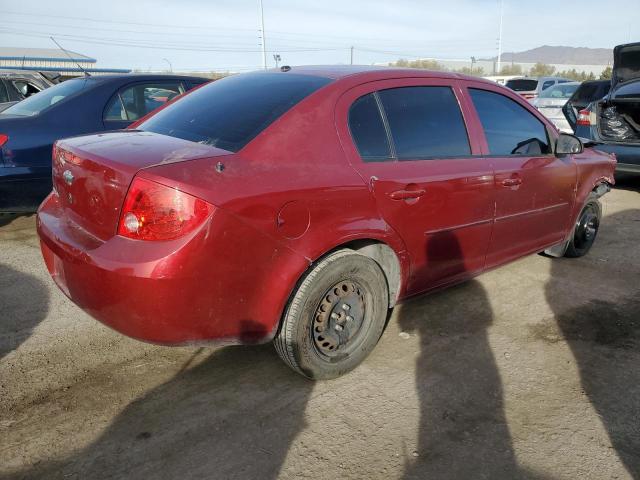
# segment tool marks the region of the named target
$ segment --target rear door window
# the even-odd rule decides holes
[[[41,91],[41,89],[31,82],[25,80],[19,79],[12,82],[15,88],[23,98],[26,98],[37,93]]]
[[[182,99],[152,116],[138,127],[141,130],[167,135],[213,146],[234,152],[238,151],[283,114],[310,94],[332,81],[326,77],[277,72],[258,72],[247,74],[229,76],[208,84],[194,91]]]
[[[378,93],[389,127],[393,144],[392,149],[399,160],[407,160],[467,156],[471,154],[469,140],[459,104],[451,88],[444,86],[417,86],[415,87],[405,87],[382,90]]]
[[[180,82],[141,83],[127,87],[116,94],[111,100],[105,111],[104,120],[109,121],[127,121],[132,122],[139,119],[184,92],[185,90]]]
[[[551,150],[545,125],[524,107],[515,101],[505,96],[495,92],[471,88],[469,92],[481,122],[489,148],[489,154],[500,156],[516,155],[531,156],[549,154]]]
[[[376,93],[372,93],[359,98],[354,102],[349,111],[349,127],[353,138],[359,153],[362,159],[367,162],[374,161],[384,161],[392,158],[387,134],[378,105]]]

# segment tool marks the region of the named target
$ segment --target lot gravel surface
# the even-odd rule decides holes
[[[104,327],[74,306],[52,283],[41,260],[33,216],[0,220],[0,478],[77,479],[290,479],[294,478],[423,479],[640,479],[640,179],[628,179],[603,199],[605,216],[595,246],[586,258],[553,260],[536,254],[485,274],[468,283],[414,299],[396,308],[386,331],[372,355],[355,372],[334,381],[314,383],[295,374],[280,361],[271,345],[215,348],[159,347],[128,339]]]

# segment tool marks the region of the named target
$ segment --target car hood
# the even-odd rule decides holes
[[[640,42],[622,45],[619,45],[614,48],[614,64],[612,74],[612,89],[614,89],[620,84],[627,82],[631,80],[640,79]]]

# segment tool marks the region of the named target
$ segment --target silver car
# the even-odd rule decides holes
[[[560,77],[521,77],[508,80],[505,85],[516,92],[524,98],[531,102],[541,94],[546,89],[558,84],[572,82],[571,80]]]
[[[568,133],[574,133],[564,114],[562,109],[567,102],[580,85],[580,82],[569,82],[567,83],[559,83],[542,91],[538,97],[532,101],[533,105],[550,120],[551,120],[560,131]]]
[[[52,80],[39,72],[35,71],[9,70],[2,69],[0,72],[0,111],[1,111],[16,103],[53,85]]]

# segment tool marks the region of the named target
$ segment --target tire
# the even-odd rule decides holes
[[[350,250],[341,250],[330,254],[318,262],[305,276],[293,294],[284,314],[279,331],[274,339],[274,345],[280,357],[295,371],[308,378],[315,380],[336,378],[352,370],[366,358],[376,345],[383,331],[388,311],[388,289],[385,275],[377,263],[370,258]]]
[[[587,254],[595,241],[601,221],[602,212],[602,208],[597,196],[592,192],[589,197],[578,218],[575,225],[565,253],[566,257],[574,258],[581,257]]]

